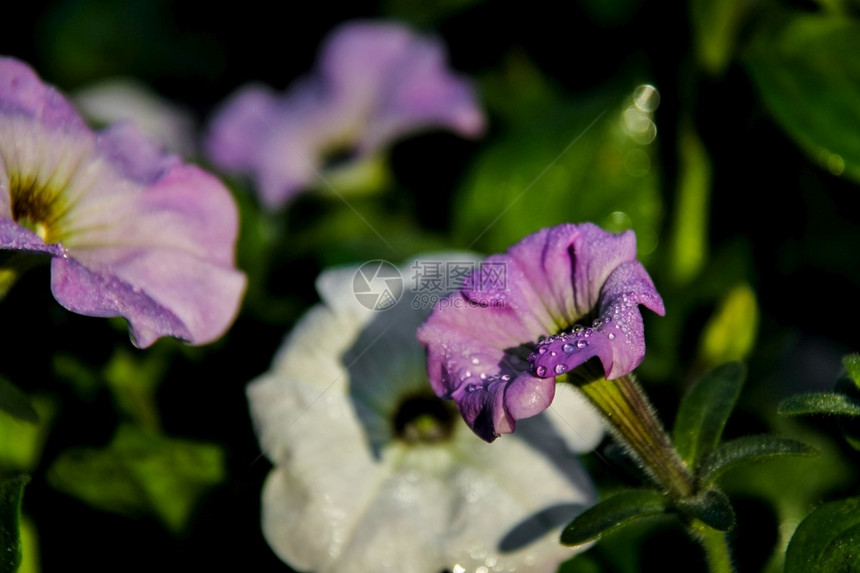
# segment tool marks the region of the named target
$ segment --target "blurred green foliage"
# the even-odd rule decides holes
[[[99,508],[132,516],[151,515],[162,521],[167,528],[178,533],[184,530],[200,497],[225,478],[223,451],[216,445],[164,437],[145,429],[130,425],[122,425],[109,445],[104,449],[79,448],[65,452],[54,462],[47,476],[55,487]]]
[[[852,0],[691,0],[685,3],[577,0],[562,18],[557,4],[447,0],[290,7],[290,18],[272,17],[272,7],[254,0],[229,11],[194,1],[60,0],[26,5],[0,40],[1,51],[27,60],[50,82],[67,91],[116,75],[133,76],[178,101],[204,124],[213,108],[246,81],[262,80],[279,89],[308,70],[321,38],[333,25],[355,17],[395,17],[441,37],[448,46],[452,65],[473,78],[490,117],[488,133],[479,142],[428,132],[396,144],[375,194],[306,194],[280,213],[265,213],[246,181],[225,177],[240,206],[242,229],[237,255],[250,289],[235,327],[218,344],[191,350],[168,340],[142,352],[131,350],[122,322],[79,317],[61,309],[51,297],[44,266],[27,272],[0,305],[0,477],[31,473],[22,509],[33,519],[47,572],[86,552],[89,570],[246,569],[250,556],[256,571],[284,571],[260,534],[259,494],[269,463],[261,457],[246,406],[244,384],[267,369],[281,340],[317,296],[312,283],[327,265],[382,258],[395,262],[422,251],[467,248],[490,254],[505,249],[526,234],[554,223],[592,221],[612,231],[636,230],[640,253],[666,302],[667,317],[645,314],[648,355],[638,373],[664,420],[687,417],[681,398],[699,376],[726,361],[745,361],[749,377],[733,416],[679,439],[688,459],[700,459],[721,433],[735,450],[721,452],[726,460],[743,459],[749,435],[777,434],[774,451],[796,440],[813,446],[821,455],[720,468],[719,487],[732,501],[737,517],[733,540],[738,570],[776,572],[823,553],[822,547],[856,548],[857,432],[829,415],[787,419],[775,414],[795,394],[857,406],[845,387],[832,387],[843,367],[856,387],[859,349],[860,6]],[[692,571],[705,566],[698,549],[675,522],[652,518],[609,532],[592,549],[561,567],[564,572],[614,571],[626,573],[664,568],[667,551]],[[602,495],[637,486],[638,473],[608,463],[611,445],[584,457]],[[18,511],[4,511],[2,527],[17,528]],[[834,412],[832,402],[800,413]],[[714,404],[735,401],[731,387]],[[652,85],[659,101],[641,96]]]

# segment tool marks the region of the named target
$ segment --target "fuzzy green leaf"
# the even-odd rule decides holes
[[[698,480],[703,487],[712,484],[721,474],[735,467],[771,458],[791,455],[802,456],[817,455],[817,450],[798,441],[790,439],[767,435],[747,436],[723,443],[708,456],[704,458],[698,470]]]
[[[860,388],[860,354],[854,354],[846,355],[843,359],[843,365],[848,375],[858,388]]]
[[[860,416],[860,401],[844,394],[834,393],[810,393],[790,397],[782,401],[778,407],[778,413],[785,415],[796,415],[819,414],[841,415],[855,417]]]
[[[13,573],[18,570],[21,560],[20,513],[24,487],[29,480],[28,476],[22,475],[0,482],[0,573]]]
[[[597,504],[576,517],[563,531],[561,535],[561,543],[569,546],[581,544],[595,539],[634,520],[650,516],[660,515],[666,513],[669,507],[668,500],[658,491],[647,489],[645,490],[630,490],[618,493]]]
[[[718,444],[724,428],[740,393],[746,374],[744,365],[735,361],[717,367],[697,381],[689,390],[680,404],[673,431],[673,439],[680,457],[691,467],[696,467],[701,459],[709,454]]]
[[[852,498],[824,504],[813,511],[800,523],[789,544],[786,552],[785,573],[841,572],[857,571],[857,564],[860,560],[860,498]]]
[[[679,511],[689,516],[697,518],[714,529],[721,531],[727,531],[733,528],[736,520],[734,511],[728,498],[722,492],[715,490],[707,490],[696,496],[679,500],[675,504]]]

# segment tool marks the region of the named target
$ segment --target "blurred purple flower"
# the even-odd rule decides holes
[[[341,153],[349,154],[351,165],[370,161],[392,141],[405,134],[438,126],[446,127],[464,136],[475,137],[483,131],[485,119],[470,84],[447,69],[444,47],[438,40],[416,35],[404,26],[393,23],[359,21],[345,24],[334,30],[323,43],[315,72],[297,81],[283,96],[260,84],[246,86],[233,95],[215,114],[204,146],[213,162],[224,170],[251,176],[255,181],[262,200],[270,208],[280,207],[313,183],[325,167],[326,158]]]
[[[173,336],[195,344],[206,344],[222,335],[236,316],[246,279],[234,266],[234,247],[238,231],[238,213],[230,193],[215,177],[162,151],[130,124],[121,124],[96,134],[89,128],[61,93],[44,83],[28,66],[12,58],[0,58],[0,250],[52,255],[52,291],[57,301],[69,310],[89,316],[122,316],[128,320],[134,344],[146,348],[161,336]]]
[[[617,378],[635,369],[645,356],[643,321],[637,305],[641,304],[661,315],[665,312],[663,303],[644,267],[636,259],[635,234],[631,231],[615,235],[589,223],[579,225],[565,224],[532,233],[503,254],[489,257],[463,287],[440,301],[417,335],[427,350],[429,379],[438,396],[455,400],[465,420],[487,442],[514,430],[515,421],[542,412],[553,401],[556,375],[567,374],[593,357],[600,361],[593,370],[573,372],[573,376]]]

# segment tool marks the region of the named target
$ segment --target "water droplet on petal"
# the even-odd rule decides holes
[[[542,346],[538,348],[538,353],[541,354],[541,355],[546,353],[547,352],[547,348],[544,346]]]
[[[557,364],[555,367],[555,373],[559,375],[564,373],[567,369],[567,367],[563,364]]]
[[[584,327],[578,324],[573,327],[573,333],[578,334],[580,334],[584,329]]]
[[[557,352],[555,351],[551,351],[550,354],[552,356],[556,356],[557,354]]]
[[[509,381],[511,377],[507,374],[504,374],[499,378],[503,381]]]
[[[471,360],[471,362],[474,366],[475,365],[479,364],[480,360],[476,357],[473,357]]]
[[[584,340],[578,340],[576,344],[577,348],[581,348],[580,349],[587,347],[589,345],[588,341]]]
[[[615,334],[611,332],[608,335],[609,340],[614,340],[615,336]]]
[[[546,375],[546,367],[544,366],[537,366],[535,371],[538,377],[542,377]]]
[[[562,347],[564,353],[568,354],[572,353],[575,349],[576,348],[573,344],[567,343]]]

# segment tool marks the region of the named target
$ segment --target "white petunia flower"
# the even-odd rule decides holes
[[[354,295],[357,266],[324,272],[316,283],[323,302],[313,308],[299,322],[276,357],[271,370],[248,385],[248,398],[259,439],[274,468],[266,480],[262,497],[262,529],[269,544],[280,558],[298,570],[320,572],[395,572],[402,573],[552,571],[574,551],[559,544],[560,529],[596,499],[593,485],[578,461],[578,454],[593,449],[604,434],[599,418],[575,392],[560,388],[551,408],[539,416],[521,421],[513,438],[489,445],[473,434],[449,401],[437,399],[427,380],[424,352],[415,335],[430,309],[415,309],[421,299],[407,289],[404,298],[383,312],[367,310]],[[425,256],[421,261],[474,260],[470,255]],[[412,261],[400,269],[407,286]]]

